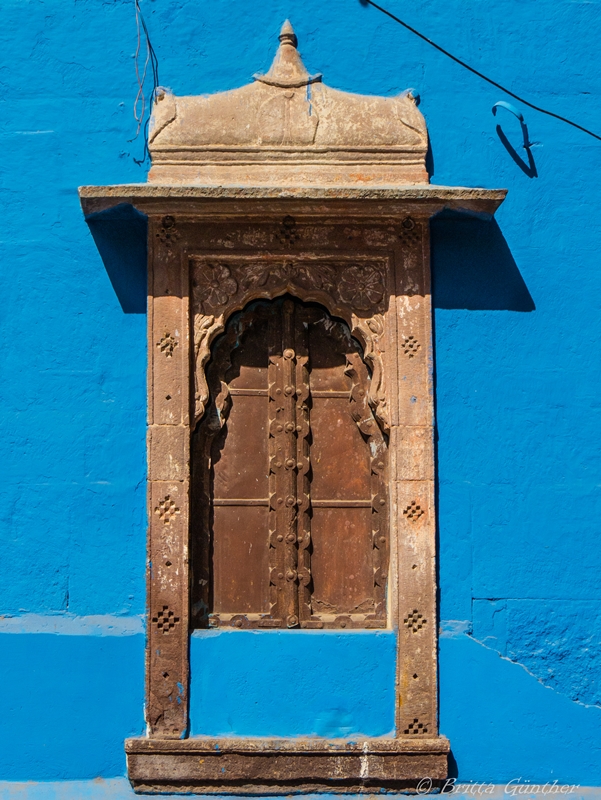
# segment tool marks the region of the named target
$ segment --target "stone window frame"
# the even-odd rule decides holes
[[[136,791],[201,791],[207,793],[260,793],[289,788],[299,791],[372,791],[378,788],[410,788],[425,776],[441,782],[447,777],[448,740],[438,734],[436,533],[432,329],[429,239],[429,217],[446,207],[493,214],[506,192],[432,187],[405,187],[397,189],[306,189],[287,196],[275,189],[209,189],[198,187],[124,186],[120,187],[84,187],[80,192],[85,213],[94,214],[126,202],[148,216],[148,534],[146,707],[148,737],[126,740],[129,777]],[[211,227],[220,232],[212,247],[216,258],[241,246],[235,231],[244,229],[257,252],[267,251],[291,217],[305,245],[287,243],[285,249],[324,258],[332,230],[356,241],[351,246],[386,263],[389,300],[377,323],[355,316],[348,320],[370,359],[382,369],[380,396],[371,403],[389,430],[390,571],[388,584],[389,626],[397,631],[397,661],[394,738],[357,740],[188,738],[189,632],[188,553],[190,434],[207,398],[202,373],[213,341],[226,322],[212,314],[196,314],[190,290],[189,262],[207,242]],[[321,301],[332,314],[344,317],[328,297],[286,283],[285,289],[305,300]],[[249,301],[273,294],[260,288],[233,303],[228,315]],[[248,236],[249,224],[258,235]]]

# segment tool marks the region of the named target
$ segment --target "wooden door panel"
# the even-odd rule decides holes
[[[267,506],[222,506],[215,504],[213,526],[213,607],[221,613],[230,614],[265,613],[269,612],[269,565],[268,510]]]
[[[312,614],[327,614],[370,613],[374,611],[374,582],[371,555],[371,508],[318,508],[313,509],[312,530],[313,549],[311,559],[311,568],[313,580]]]
[[[351,416],[349,400],[350,385],[344,398],[332,398],[312,397],[311,422],[311,501],[326,499],[351,500],[363,499],[369,502],[371,498],[371,478],[370,453],[365,441]]]
[[[269,469],[268,436],[269,422],[268,418],[267,391],[264,395],[254,396],[233,395],[230,399],[231,404],[221,441],[213,449],[214,478],[213,493],[214,498],[268,498],[268,477]]]
[[[231,365],[224,376],[229,387],[230,391],[240,389],[254,389],[267,391],[268,381],[268,361],[267,320],[261,320],[253,326],[254,336],[244,335],[244,339],[236,341],[236,346],[231,355]]]
[[[347,397],[350,390],[350,381],[344,373],[346,364],[345,351],[350,351],[352,347],[352,342],[348,327],[339,321],[334,321],[324,308],[321,314],[313,314],[313,321],[309,328],[310,372],[311,391],[329,390],[346,392]]]

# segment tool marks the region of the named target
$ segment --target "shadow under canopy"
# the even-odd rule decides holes
[[[147,217],[128,204],[121,204],[113,208],[87,217],[86,221],[116,295],[124,313],[146,314],[147,296],[147,240],[148,222]]]
[[[446,210],[431,219],[431,259],[433,294],[433,307],[439,309],[500,310],[527,312],[535,310],[535,305],[500,228],[494,218],[485,218],[456,211]]]
[[[502,233],[495,219],[452,210],[445,210],[431,219],[431,260],[434,308],[445,309],[534,311],[535,305]],[[147,217],[129,204],[122,205],[88,216],[86,220],[110,280],[124,313],[145,313],[147,297]]]

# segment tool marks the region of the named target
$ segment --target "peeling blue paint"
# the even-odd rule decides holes
[[[82,617],[66,614],[44,615],[27,613],[16,616],[0,616],[0,634],[6,633],[37,634],[54,634],[64,636],[128,636],[144,634],[145,628],[143,616],[135,616],[93,615]]]
[[[601,647],[601,617],[598,600],[553,600],[507,599],[498,601],[488,600],[474,600],[474,638],[510,660],[519,663],[543,684],[565,695],[575,702],[601,707],[601,671],[599,667],[599,651]]]
[[[439,637],[446,638],[454,638],[462,635],[466,633],[471,633],[472,628],[472,624],[470,620],[441,620],[439,624]]]
[[[601,724],[601,708],[578,705],[563,695],[544,686],[523,668],[480,644],[467,634],[440,638],[440,697],[441,705],[440,730],[450,739],[454,762],[459,766],[461,780],[496,782],[501,774],[505,780],[518,779],[533,782],[558,780],[559,784],[576,784],[601,787],[601,741],[598,735]],[[555,745],[558,741],[562,742],[561,749]]]

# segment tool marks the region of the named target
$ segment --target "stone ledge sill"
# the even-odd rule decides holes
[[[316,739],[239,739],[202,737],[184,740],[138,738],[125,741],[130,781],[137,792],[157,793],[166,792],[201,792],[207,794],[263,794],[308,793],[320,791],[340,793],[371,793],[381,790],[412,790],[425,774],[436,783],[443,781],[448,775],[447,762],[449,743],[445,737],[382,739],[330,740]]]

